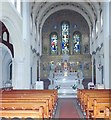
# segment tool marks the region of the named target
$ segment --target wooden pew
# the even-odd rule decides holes
[[[94,96],[101,95],[100,93],[102,92],[102,94],[105,94],[110,95],[111,93],[110,91],[106,90],[102,89],[104,90],[92,90],[82,91],[80,95],[80,104],[82,104],[82,102],[86,99],[87,101],[87,97],[88,95],[90,96],[94,95],[92,96],[96,95]],[[86,97],[86,98],[85,99],[85,97]]]
[[[8,94],[6,95],[6,94],[2,96],[2,100],[6,99],[5,100],[29,100],[30,102],[32,99],[34,101],[40,100],[38,102],[40,102],[41,104],[42,100],[47,100],[47,99],[49,100],[48,105],[49,107],[50,116],[52,113],[53,112],[54,106],[53,107],[52,96],[49,95],[30,95],[30,96],[29,95],[24,95],[22,94],[22,96],[20,94],[16,94],[16,95],[15,94]],[[41,101],[40,101],[41,100]]]
[[[89,115],[91,115],[91,118],[110,118],[111,120],[111,100],[110,102],[106,102],[102,101],[104,102],[100,101],[99,101],[95,99],[93,102],[93,113]]]
[[[0,100],[0,102],[3,104],[4,103],[8,104],[7,103],[11,104],[9,103],[21,103],[19,104],[27,103],[27,105],[28,107],[30,103],[34,103],[36,105],[41,105],[45,108],[44,109],[44,112],[45,116],[49,118],[52,117],[52,114],[50,110],[49,105],[48,99],[44,100],[45,99],[33,99],[35,100],[27,99],[4,99]],[[44,105],[45,102],[47,104],[44,106],[42,105]],[[38,104],[36,104],[36,103],[37,103]],[[23,104],[23,106],[24,106],[24,105]],[[46,106],[47,106],[47,107],[46,108]]]
[[[86,98],[87,101],[87,96],[89,95],[93,95],[98,96],[96,95],[100,94],[101,91],[103,95],[104,94],[110,95],[111,93],[111,91],[107,90],[101,89],[98,90],[98,89],[94,90],[79,90],[79,94],[78,92],[79,96],[78,94],[79,99],[78,97],[78,102],[82,105]]]
[[[111,100],[110,95],[111,97],[111,89],[98,89],[86,90],[82,90],[78,89],[77,93],[78,91],[77,96],[78,97],[77,100],[78,104],[80,104],[82,109],[83,109],[83,112],[86,113],[86,117],[89,118],[89,114],[92,110],[93,112],[93,100],[95,99],[99,100],[104,99],[103,102],[109,102]]]
[[[40,110],[0,110],[0,118],[16,118],[14,117],[21,118],[26,118],[31,117],[29,118],[34,118],[38,119],[43,120],[44,116],[43,115],[43,108],[38,109]]]
[[[87,103],[87,105],[85,107],[86,117],[89,118],[90,117],[90,113],[92,113],[94,109],[93,108],[94,100],[96,100],[100,103],[110,103],[111,99],[111,98],[105,97],[104,98],[100,97],[89,97]]]
[[[19,100],[24,100],[22,101],[26,100],[31,101],[34,99],[34,100],[38,100],[38,102],[40,102],[44,100],[42,99],[48,99],[49,101],[49,106],[50,116],[51,116],[55,103],[56,101],[57,103],[57,90],[44,90],[46,91],[42,90],[12,90],[8,91],[2,91],[2,99],[0,100],[6,100],[4,101],[9,100],[7,101],[15,100],[19,102]],[[55,96],[56,99],[54,99]],[[29,97],[30,95],[30,99]],[[41,98],[41,101],[40,100]]]
[[[6,103],[2,102],[1,104],[0,102],[0,109],[3,110],[7,110],[8,109],[13,110],[11,109],[16,110],[37,110],[41,107],[43,107],[44,111],[44,118],[49,118],[49,110],[48,106],[46,102],[42,103],[44,102],[40,103],[36,102],[31,103],[29,102],[21,102],[15,103],[17,102],[11,103],[12,102],[8,103],[10,102]]]
[[[101,98],[99,99],[104,98],[109,98],[109,94],[106,93],[101,95],[102,94],[98,94],[94,93],[92,94],[88,94],[84,95],[83,99],[81,100],[81,104],[84,111],[85,107],[86,106],[88,106],[86,105],[90,102],[90,98],[94,99],[95,98]]]
[[[14,94],[23,94],[21,95],[30,94],[37,94],[35,95],[40,94],[50,94],[52,96],[52,100],[48,100],[50,101],[53,101],[53,103],[48,104],[51,106],[52,104],[53,108],[52,111],[54,111],[56,109],[58,97],[58,93],[57,90],[12,90],[6,91],[7,90],[2,91],[4,90],[0,91],[3,93],[1,94],[11,94],[9,93]],[[51,99],[51,98],[50,97],[50,99]]]
[[[43,93],[47,94],[45,93],[49,94],[48,93],[54,96],[55,103],[56,101],[57,103],[58,95],[58,94],[57,90],[10,90],[8,91],[2,91],[2,95],[3,94],[9,93],[8,94],[10,93],[13,94],[11,93],[16,94],[14,93],[19,94],[35,94],[39,93],[40,95],[40,93],[45,94]]]

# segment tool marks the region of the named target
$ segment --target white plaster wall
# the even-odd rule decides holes
[[[37,80],[37,60],[36,56],[33,57],[32,70],[32,84],[34,84]]]
[[[1,67],[0,72],[0,77],[1,75],[0,80],[0,88],[2,88],[2,78],[3,80],[2,71],[2,66],[3,68],[2,60],[0,60],[0,69]],[[0,47],[0,58],[2,58],[2,47]]]
[[[29,42],[29,45],[27,41],[23,41],[24,35],[23,37],[23,33],[24,29],[22,29],[26,26],[23,26],[23,20],[22,18],[14,8],[12,4],[11,6],[11,3],[7,2],[3,2],[2,4],[2,8],[0,8],[0,12],[2,12],[1,17],[0,15],[0,20],[4,23],[9,31],[10,36],[12,43],[14,47],[14,59],[12,60],[13,68],[12,84],[14,88],[19,89],[25,89],[30,88],[30,66],[29,68],[30,64],[30,48],[29,50],[30,46],[29,47],[30,43]],[[28,34],[30,33],[25,32]],[[29,37],[28,38],[29,40]]]

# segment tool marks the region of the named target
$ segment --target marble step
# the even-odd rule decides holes
[[[60,98],[77,98],[77,94],[71,93],[69,94],[68,92],[67,94],[59,93],[58,96]]]
[[[63,94],[72,93],[77,93],[77,90],[71,89],[60,89],[59,88],[58,93],[65,93]]]

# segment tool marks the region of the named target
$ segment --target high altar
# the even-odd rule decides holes
[[[58,71],[54,70],[54,72],[51,72],[49,76],[49,81],[50,79],[51,85],[50,84],[49,89],[57,89],[58,91],[58,96],[61,97],[65,98],[76,97],[77,95],[77,89],[79,85],[79,88],[82,84],[83,77],[81,73],[82,72],[75,71],[71,71],[69,68],[68,63],[69,57],[66,53],[64,56],[63,54],[62,63],[62,69]],[[79,79],[80,83],[78,81]]]

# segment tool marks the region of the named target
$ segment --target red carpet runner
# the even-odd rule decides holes
[[[80,118],[79,114],[78,113],[74,104],[74,100],[72,99],[61,99],[60,105],[60,109],[59,118]]]

